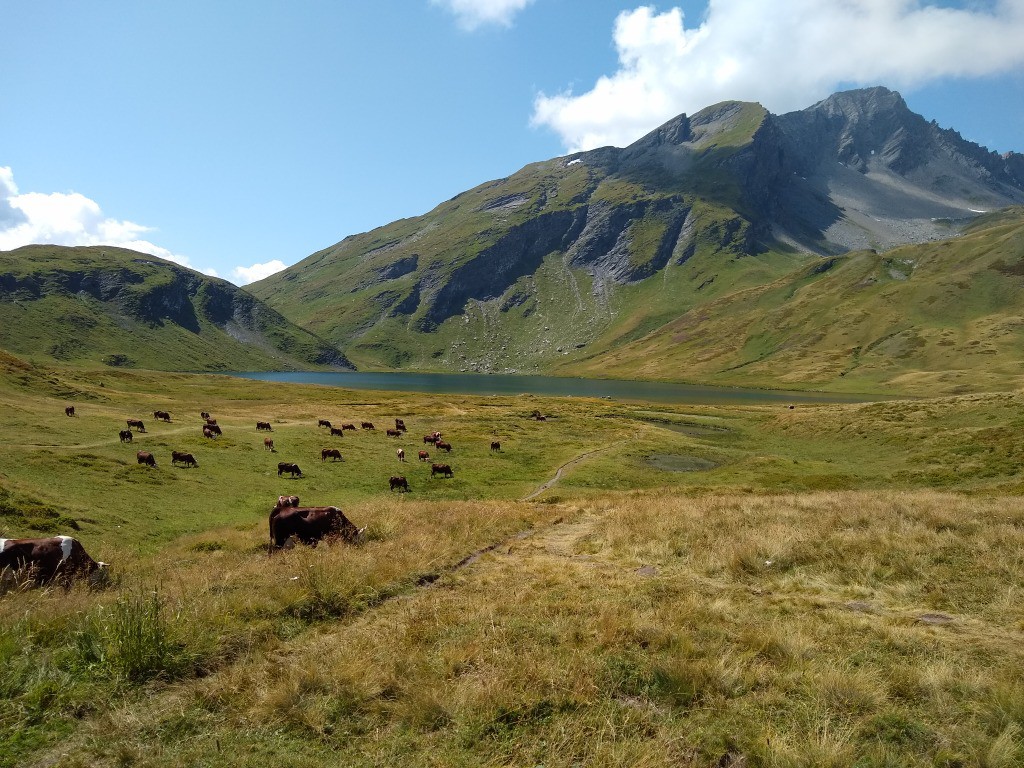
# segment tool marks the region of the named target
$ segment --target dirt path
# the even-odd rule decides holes
[[[555,475],[521,500],[522,501],[527,501],[531,500],[550,488],[557,483],[565,470],[579,463],[588,457],[597,453],[609,450],[619,444],[617,443],[586,452],[565,463],[557,468]]]

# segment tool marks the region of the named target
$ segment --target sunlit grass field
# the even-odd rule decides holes
[[[766,765],[1019,765],[1024,759],[1024,501],[1020,497],[1021,393],[831,406],[680,407],[571,399],[375,393],[172,374],[35,367],[5,356],[0,361],[0,537],[73,533],[94,557],[114,564],[106,588],[10,589],[0,599],[0,765],[296,765]],[[298,494],[304,503],[339,505],[368,535],[360,546],[299,547],[268,555],[267,515],[278,494]],[[455,469],[451,479],[434,478],[415,454],[422,448]],[[126,418],[142,418],[148,429],[127,446],[117,440]],[[216,417],[225,434],[214,441],[201,437],[201,409]],[[439,457],[421,436],[439,429],[455,449]],[[376,425],[332,438],[316,422]],[[172,467],[170,450],[193,452],[198,468]],[[278,461],[299,463],[303,478],[277,477]],[[406,475],[412,493],[390,493],[388,477]],[[410,428],[401,439],[385,436],[397,416]],[[344,462],[319,461],[322,447],[340,448]],[[137,450],[152,451],[158,467],[137,465]],[[153,410],[171,411],[171,424],[154,421]],[[256,420],[272,422],[270,434],[255,431]]]

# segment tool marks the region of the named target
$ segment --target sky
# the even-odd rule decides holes
[[[841,89],[881,85],[900,91],[913,111],[999,153],[1024,149],[1024,0],[681,0],[646,4],[616,0],[179,0],[159,3],[128,0],[0,0],[0,251],[35,242],[122,245],[169,259],[244,286],[345,238],[406,217],[421,215],[466,189],[512,174],[526,164],[602,145],[624,146],[671,118],[725,100],[757,101],[776,114],[803,108]]]

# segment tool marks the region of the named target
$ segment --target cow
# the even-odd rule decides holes
[[[296,476],[303,477],[302,472],[298,465],[294,463],[280,462],[278,465],[278,474],[280,478],[287,471],[293,479]]]
[[[390,429],[390,428],[386,430],[386,435],[389,437],[394,437],[401,438],[402,434],[401,430],[395,429]]]
[[[453,472],[451,468],[448,464],[441,464],[433,463],[431,469],[431,477],[441,474],[445,477],[453,477]]]
[[[256,421],[256,431],[272,431],[272,425],[268,422]]]
[[[440,440],[435,443],[436,448],[440,450],[444,450],[449,453],[451,452],[452,448],[451,444]]]
[[[200,415],[204,420],[207,419],[211,418],[211,416],[209,412],[202,411]]]
[[[323,539],[340,538],[349,543],[358,543],[365,529],[356,527],[344,514],[341,509],[332,506],[326,507],[300,507],[287,504],[282,506],[279,498],[279,503],[272,512],[269,520],[270,550],[281,549],[292,535],[305,545],[315,546]]]
[[[437,438],[432,434],[423,436],[423,444],[436,444],[438,438]]]
[[[211,424],[207,424],[204,428],[204,431],[208,430],[214,435],[218,436],[222,435],[222,429],[215,423]]]
[[[547,420],[547,417],[543,415],[538,415],[535,419],[539,422],[543,422]]]
[[[395,428],[403,432],[407,431],[407,429],[403,419],[397,418],[395,420]]]
[[[75,417],[75,406],[70,405],[65,408],[65,412],[66,416],[71,417]]]
[[[424,450],[420,450],[418,453],[418,459],[421,461],[427,461],[430,457],[428,452]]]
[[[396,450],[396,453],[397,457],[400,462],[404,462],[405,460],[405,454],[404,449],[400,448]]]
[[[340,428],[330,427],[330,436],[336,436],[343,437],[343,430]]]
[[[169,412],[159,410],[153,412],[154,418],[168,423],[172,420]]]
[[[343,458],[339,450],[334,448],[323,448],[321,452],[321,458],[323,463],[329,457],[336,461],[343,461]]]
[[[318,428],[320,427],[324,427],[331,428],[331,422],[327,420],[323,419],[319,419],[318,422]]]
[[[300,500],[298,496],[291,495],[293,496],[279,496],[277,503],[271,512],[271,518],[280,512],[280,511],[289,507],[298,507]]]
[[[100,582],[110,564],[95,561],[88,555],[79,541],[69,536],[58,535],[53,537],[24,539],[0,539],[0,577],[26,578],[39,585],[55,580],[68,586],[74,577],[85,577],[94,583]]]
[[[131,443],[133,439],[133,433],[129,430],[119,430],[119,436],[120,442],[125,443]]]
[[[217,426],[217,420],[214,418],[207,418],[206,421],[206,425],[212,427]]]
[[[272,438],[268,437],[264,439],[264,446],[265,450],[268,450],[272,452],[275,452],[274,442]]]
[[[347,423],[342,425],[342,429],[345,430],[353,430],[353,432],[356,428],[354,424],[352,423]]]
[[[501,451],[501,443],[498,441],[492,441],[490,445],[490,451]]]
[[[189,453],[177,451],[172,451],[172,466],[176,463],[182,463],[186,467],[197,467],[198,464],[194,457]]]
[[[130,418],[125,421],[129,429],[136,428],[140,432],[146,432],[144,424],[141,420],[137,419],[132,419]]]
[[[210,427],[204,425],[202,432],[204,438],[212,439],[214,438],[214,434]]]
[[[407,480],[404,476],[393,476],[389,478],[390,490],[393,491],[397,488],[403,492],[409,492],[409,486]]]
[[[367,422],[363,421],[365,422],[361,422],[361,429],[366,430],[375,430],[375,426],[371,422]]]
[[[157,466],[155,458],[149,451],[137,451],[137,463],[153,467]]]

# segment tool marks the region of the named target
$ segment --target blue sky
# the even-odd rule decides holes
[[[622,146],[675,115],[727,99],[757,100],[776,113],[806,107],[838,89],[880,84],[900,90],[913,110],[999,152],[1024,149],[1024,0],[922,2],[905,0],[720,0],[646,4],[608,0],[355,0],[141,3],[134,0],[4,0],[0,5],[0,250],[32,241],[133,246],[243,284],[358,232],[427,211],[461,191],[572,149],[610,143]]]

